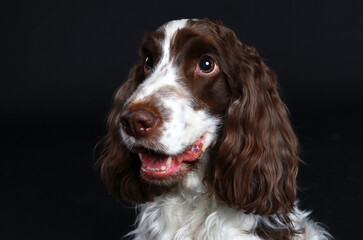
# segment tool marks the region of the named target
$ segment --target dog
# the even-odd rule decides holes
[[[128,202],[135,203],[140,211],[136,221],[136,229],[127,235],[137,240],[205,239],[284,240],[296,239],[313,240],[325,240],[331,238],[330,234],[319,225],[308,218],[309,213],[298,209],[296,195],[296,177],[300,160],[298,154],[298,142],[289,121],[287,110],[278,93],[276,75],[264,62],[255,49],[240,42],[234,32],[219,22],[214,22],[207,19],[199,20],[183,19],[168,22],[151,33],[146,33],[139,50],[140,60],[131,70],[128,78],[115,95],[114,104],[108,120],[108,133],[105,139],[105,147],[101,159],[101,175],[110,193]]]

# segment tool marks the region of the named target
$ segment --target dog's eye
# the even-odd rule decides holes
[[[201,73],[205,74],[209,74],[213,72],[215,68],[215,62],[209,57],[204,57],[199,63],[197,67],[197,68]]]
[[[146,71],[150,71],[153,67],[154,63],[153,61],[153,57],[151,56],[147,56],[149,57],[146,57],[144,65],[144,67]]]

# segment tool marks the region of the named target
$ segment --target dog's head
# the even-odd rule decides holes
[[[129,77],[116,94],[113,108],[109,118],[109,131],[106,137],[106,147],[102,158],[102,176],[111,193],[131,202],[138,203],[150,201],[156,196],[168,192],[182,182],[188,173],[197,169],[204,152],[208,151],[210,155],[204,174],[204,182],[210,191],[232,207],[259,214],[270,214],[292,210],[295,198],[297,166],[299,160],[297,152],[297,141],[289,123],[286,109],[277,92],[277,80],[275,75],[263,62],[255,49],[241,43],[232,31],[220,23],[215,23],[208,20],[177,20],[165,24],[152,33],[147,33],[139,49],[140,61],[131,69]]]

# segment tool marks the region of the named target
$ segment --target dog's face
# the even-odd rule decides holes
[[[223,41],[218,34],[202,27],[190,20],[180,20],[170,22],[159,28],[156,32],[147,34],[140,48],[141,62],[138,71],[140,71],[136,89],[124,103],[120,112],[120,131],[123,143],[132,151],[138,154],[141,161],[141,176],[147,181],[168,183],[178,181],[189,171],[194,168],[206,149],[210,146],[216,138],[218,128],[230,97],[230,90],[223,69],[219,62],[224,63],[218,50]]]
[[[147,33],[140,47],[140,61],[132,68],[128,79],[117,92],[113,108],[109,117],[109,128],[102,160],[102,176],[111,192],[127,201],[137,203],[152,201],[154,197],[169,192],[175,187],[192,171],[198,167],[204,152],[209,151],[210,158],[203,158],[204,172],[198,171],[192,173],[202,179],[198,184],[206,186],[210,192],[214,193],[231,207],[258,214],[269,214],[292,211],[296,194],[296,182],[297,166],[299,161],[296,138],[291,128],[286,109],[278,94],[276,76],[265,64],[255,49],[240,42],[232,31],[222,24],[204,20],[178,20],[167,23],[152,33]]]

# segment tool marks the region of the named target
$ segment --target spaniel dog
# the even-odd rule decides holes
[[[183,20],[170,21],[151,33],[147,33],[139,49],[140,60],[131,70],[128,79],[116,93],[113,107],[108,120],[108,134],[105,138],[105,148],[101,158],[101,175],[110,193],[126,201],[137,204],[139,212],[136,222],[136,229],[128,235],[138,240],[205,239],[231,240],[236,239],[254,240],[269,239],[286,240],[291,239],[318,240],[329,239],[330,235],[316,223],[308,219],[309,213],[299,210],[296,204],[296,179],[299,161],[297,140],[289,121],[286,107],[278,95],[276,75],[265,64],[255,49],[240,42],[232,30],[219,23],[206,20]]]

